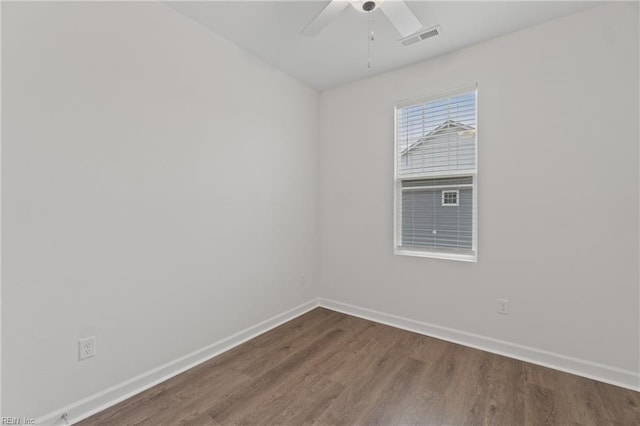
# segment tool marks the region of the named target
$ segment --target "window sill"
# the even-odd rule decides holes
[[[447,260],[453,260],[466,262],[470,262],[477,263],[477,254],[461,254],[451,253],[435,252],[412,250],[405,249],[399,248],[394,248],[394,255],[398,255],[418,257],[422,257]]]

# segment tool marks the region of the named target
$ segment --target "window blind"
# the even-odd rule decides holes
[[[436,249],[440,248],[453,250],[466,251],[472,250],[473,224],[473,212],[472,185],[463,183],[466,178],[458,178],[460,185],[452,185],[445,187],[427,185],[423,186],[402,186],[402,242],[404,246]],[[458,202],[456,206],[449,206],[442,202],[442,191],[458,190]],[[450,179],[451,184],[456,180]]]
[[[416,102],[396,108],[396,133],[395,137],[396,153],[396,249],[409,252],[436,253],[437,257],[458,256],[475,259],[476,249],[476,209],[477,145],[476,90],[473,88],[450,96]]]
[[[475,91],[430,102],[426,102],[401,108],[397,112],[396,134],[397,156],[398,161],[397,168],[399,177],[425,176],[462,171],[474,170],[476,165],[476,140],[475,136],[476,122],[476,100]]]

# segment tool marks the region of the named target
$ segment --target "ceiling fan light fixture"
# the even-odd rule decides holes
[[[350,0],[351,5],[358,11],[364,13],[368,13],[377,10],[380,6],[384,0]]]
[[[407,5],[404,0],[387,1],[379,0],[331,0],[325,8],[301,30],[301,34],[305,36],[315,36],[320,33],[323,29],[346,8],[351,4],[353,8],[362,13],[368,13],[380,9],[388,20],[403,37],[407,37],[415,33],[421,29],[422,25],[415,15]]]

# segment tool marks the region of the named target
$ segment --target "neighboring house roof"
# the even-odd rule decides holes
[[[407,154],[412,150],[418,146],[423,144],[434,138],[437,134],[442,133],[453,128],[456,128],[462,130],[474,130],[474,127],[452,120],[447,120],[441,124],[431,131],[403,150],[401,151],[401,155]]]

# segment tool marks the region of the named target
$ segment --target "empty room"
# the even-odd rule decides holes
[[[295,425],[640,425],[640,3],[636,1],[551,1],[270,0],[264,1],[1,1],[1,256],[0,425]]]

